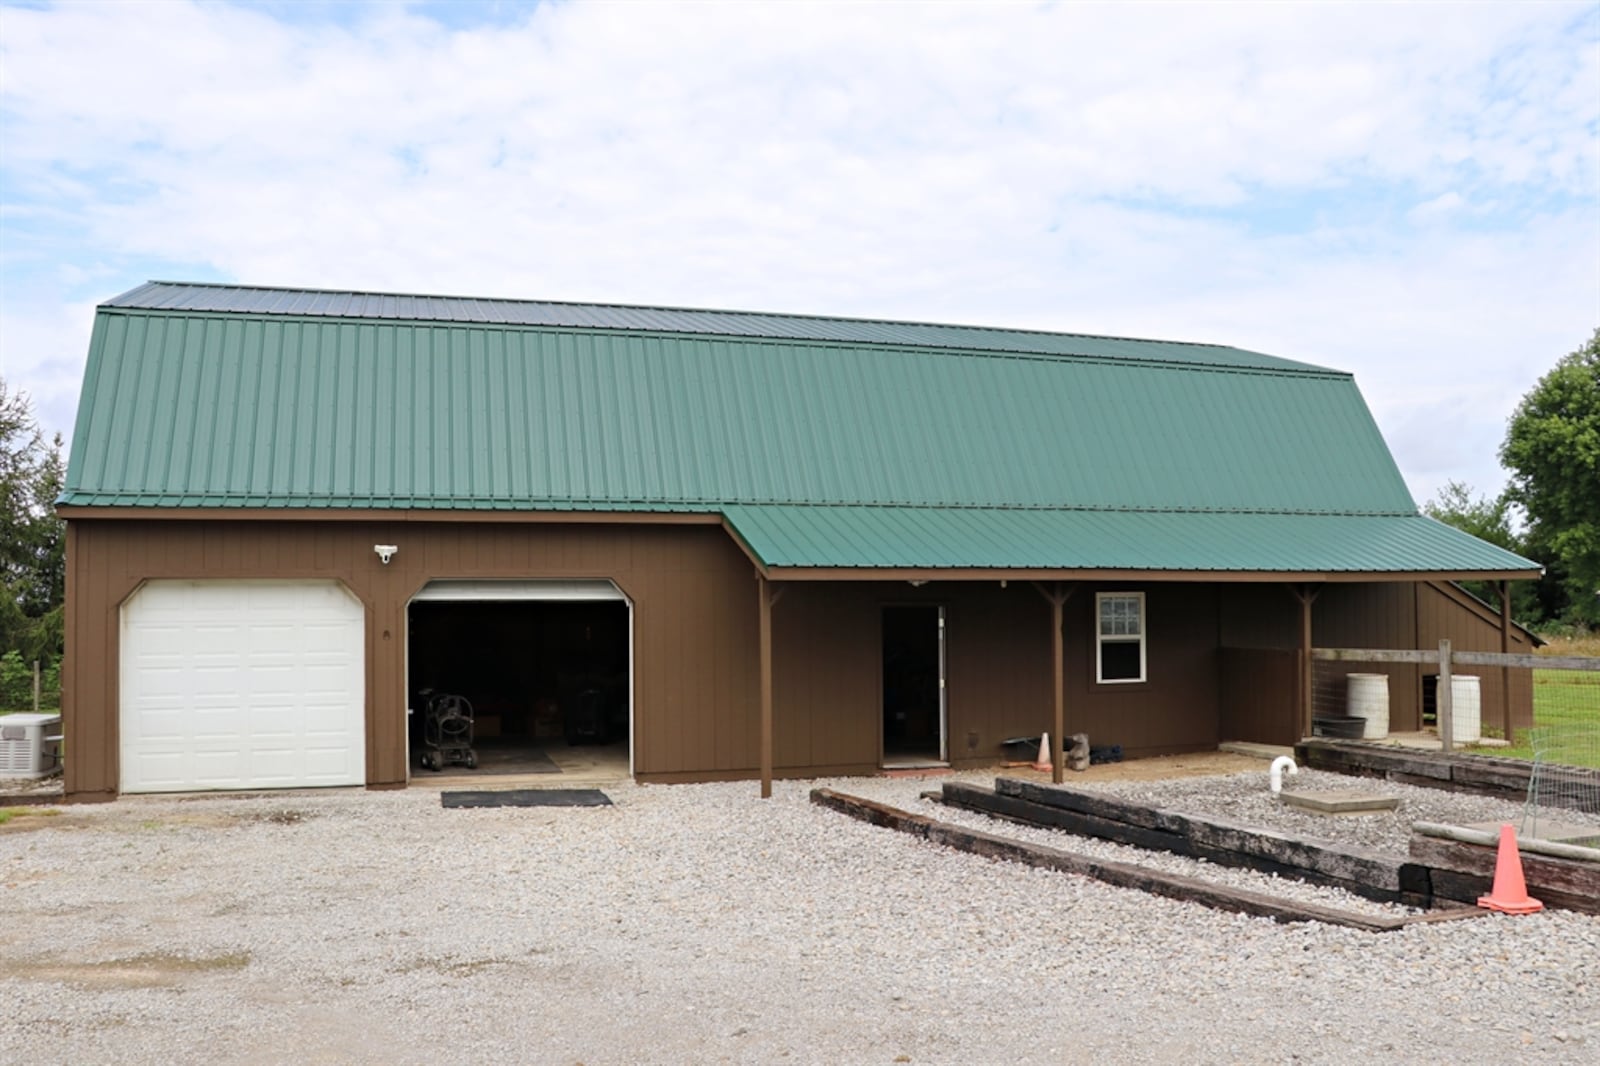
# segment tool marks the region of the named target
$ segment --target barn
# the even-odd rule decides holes
[[[593,745],[643,783],[865,774],[896,766],[982,766],[1002,759],[1006,739],[1064,728],[1133,756],[1207,749],[1232,738],[1288,744],[1310,724],[1309,646],[1420,647],[1443,636],[1494,651],[1528,638],[1452,581],[1531,579],[1537,565],[1420,515],[1350,374],[1225,346],[932,324],[699,310],[149,282],[98,307],[60,512],[67,521],[66,793],[81,801],[127,793],[332,786],[404,787],[420,769],[418,707],[436,691],[470,697],[482,739],[533,757],[558,744]],[[1421,679],[1394,692],[1395,728],[1421,723]],[[1485,691],[1525,721],[1528,695]]]

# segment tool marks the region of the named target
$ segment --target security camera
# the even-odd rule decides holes
[[[376,544],[373,549],[383,564],[387,565],[398,550],[397,545],[387,544]]]

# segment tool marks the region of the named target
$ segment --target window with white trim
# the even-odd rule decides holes
[[[1096,650],[1097,682],[1106,684],[1140,682],[1146,681],[1145,621],[1144,616],[1145,597],[1143,593],[1115,592],[1096,594],[1097,629]]]

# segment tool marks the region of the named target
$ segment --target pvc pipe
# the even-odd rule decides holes
[[[1600,861],[1600,849],[1556,841],[1547,841],[1534,837],[1523,837],[1519,834],[1517,844],[1520,851],[1592,863]],[[1422,821],[1412,823],[1413,832],[1420,835],[1495,848],[1498,844],[1498,835],[1492,832]]]
[[[1298,767],[1290,756],[1283,755],[1274,759],[1270,768],[1270,788],[1273,795],[1281,794],[1283,773],[1286,768],[1290,775],[1298,775]]]

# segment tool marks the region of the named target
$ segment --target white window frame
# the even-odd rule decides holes
[[[1094,621],[1096,636],[1095,651],[1096,683],[1109,685],[1143,683],[1147,681],[1147,647],[1148,625],[1145,594],[1141,592],[1121,591],[1096,593]],[[1103,676],[1103,645],[1109,643],[1136,643],[1139,649],[1139,670],[1137,678],[1107,678]],[[1134,599],[1138,606],[1138,634],[1105,634],[1102,621],[1102,604],[1109,599]]]

